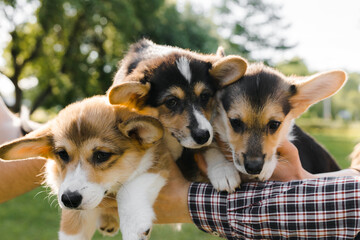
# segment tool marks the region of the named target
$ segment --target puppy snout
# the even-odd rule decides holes
[[[64,205],[65,206],[69,208],[74,209],[80,206],[80,205],[82,201],[82,196],[78,191],[70,192],[72,191],[67,191],[63,193],[61,197],[61,200]]]
[[[210,135],[209,131],[205,129],[206,130],[200,129],[195,129],[191,131],[191,134],[193,138],[197,144],[204,144],[209,141]]]
[[[252,174],[260,174],[263,168],[265,155],[261,156],[249,156],[245,154],[243,154],[244,160],[244,166],[247,173]]]

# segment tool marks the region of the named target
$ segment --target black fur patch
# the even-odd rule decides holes
[[[263,67],[249,73],[245,75],[240,79],[232,84],[224,88],[224,91],[221,98],[221,101],[225,110],[227,111],[229,110],[233,100],[237,98],[237,96],[241,95],[248,100],[252,108],[257,111],[261,111],[267,102],[271,101],[273,102],[277,102],[282,105],[284,115],[287,115],[291,109],[289,101],[290,94],[288,92],[284,92],[284,81],[281,75],[274,71],[271,71],[264,67]]]
[[[139,58],[137,58],[134,60],[128,65],[127,72],[128,75],[133,72],[133,71],[143,59]]]
[[[133,45],[132,46],[132,51],[136,52],[140,52],[147,48],[151,46],[152,44],[149,40],[145,39],[143,39],[139,41]]]
[[[290,92],[292,96],[296,94],[297,93],[297,89],[295,85],[291,85],[290,88]]]
[[[190,82],[181,74],[177,66],[176,61],[184,55],[173,54],[167,57],[167,61],[163,62],[154,69],[152,69],[148,75],[148,81],[151,85],[147,102],[150,106],[157,107],[163,104],[164,95],[168,94],[168,90],[173,87],[181,88],[185,94],[185,98],[181,102],[174,113],[180,114],[191,105],[194,105],[196,109],[201,109],[201,103],[194,91],[195,84],[199,82],[204,84],[213,97],[217,87],[215,79],[210,76],[209,71],[211,65],[207,62],[196,59],[188,58],[190,62],[191,80]]]
[[[66,137],[70,140],[77,145],[81,144],[82,143],[88,139],[96,137],[100,133],[98,133],[96,128],[91,125],[85,118],[80,119],[82,120],[73,120],[69,125],[68,129],[66,129]],[[79,128],[78,121],[80,121],[80,130]]]

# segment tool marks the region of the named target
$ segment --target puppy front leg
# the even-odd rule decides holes
[[[234,192],[235,188],[240,186],[241,180],[240,175],[235,167],[233,162],[227,160],[214,143],[207,149],[204,154],[205,160],[207,164],[208,178],[216,190],[221,191]]]
[[[99,216],[98,209],[90,210],[74,210],[62,209],[61,223],[60,225],[59,240],[87,240],[91,239],[96,229],[96,224],[98,216]]]
[[[157,173],[145,173],[124,184],[117,194],[118,207],[120,222],[120,229],[122,233],[123,240],[147,240],[153,222],[156,217],[152,206],[159,192],[166,182],[166,179]]]

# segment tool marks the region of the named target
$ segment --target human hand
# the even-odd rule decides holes
[[[305,170],[302,166],[300,160],[298,151],[296,147],[292,143],[287,140],[281,143],[281,144],[277,150],[278,151],[279,159],[275,170],[270,180],[279,181],[302,180],[300,179],[314,178],[315,176]]]

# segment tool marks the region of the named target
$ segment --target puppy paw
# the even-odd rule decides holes
[[[148,240],[150,237],[151,229],[149,229],[143,232],[137,232],[139,233],[131,232],[122,232],[122,236],[123,240]]]
[[[212,184],[216,190],[221,191],[233,192],[240,184],[241,182],[240,174],[239,173],[232,162],[222,162],[216,165],[215,165],[210,168],[208,168],[208,176]]]
[[[98,225],[98,229],[101,234],[105,236],[114,236],[118,233],[119,229],[119,219],[117,215],[111,214],[101,214],[99,220]]]
[[[150,237],[151,231],[152,229],[151,228],[146,231],[140,234],[140,240],[148,240]]]
[[[149,218],[149,221],[144,221],[144,219],[141,221],[132,221],[135,219],[132,219],[126,223],[121,223],[121,228],[122,236],[123,240],[148,240],[150,236],[152,224],[152,222]],[[134,223],[137,222],[137,224],[131,224]]]

